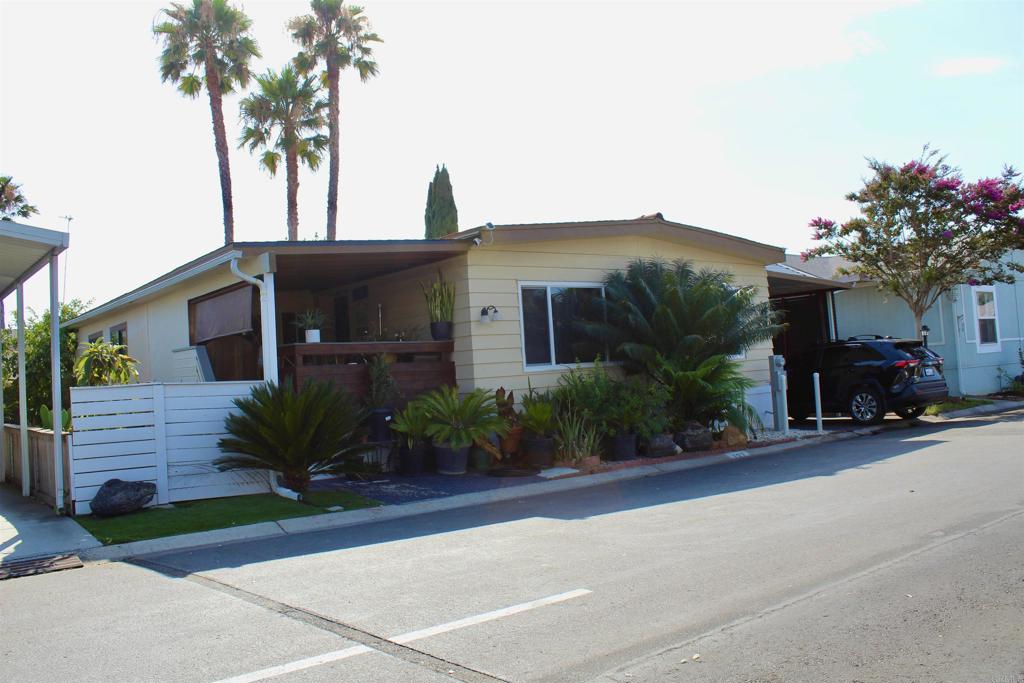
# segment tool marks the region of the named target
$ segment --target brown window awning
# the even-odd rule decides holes
[[[241,333],[253,331],[253,286],[243,286],[190,303],[190,317],[192,322],[193,344],[198,344],[214,339]]]

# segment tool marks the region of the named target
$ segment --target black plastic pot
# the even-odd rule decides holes
[[[543,469],[549,468],[553,466],[555,453],[555,440],[550,437],[541,437],[529,435],[524,438],[524,443],[527,453],[528,462],[531,466]]]
[[[439,445],[435,445],[435,449],[437,468],[438,474],[453,475],[466,474],[469,448],[468,446],[456,449],[451,448]]]
[[[491,463],[491,456],[488,452],[481,448],[475,446],[471,448],[469,459],[472,469],[481,472],[485,472],[490,469]]]
[[[616,434],[611,441],[611,459],[615,461],[633,460],[636,456],[637,435],[634,433]]]
[[[412,477],[422,475],[425,469],[426,452],[427,448],[425,443],[418,443],[412,447],[402,446],[399,457],[399,473],[404,476],[408,476]]]
[[[448,340],[452,339],[452,335],[453,323],[450,321],[442,321],[438,322],[431,322],[430,327],[431,335],[434,340]]]
[[[368,419],[368,440],[372,442],[385,442],[392,440],[392,433],[390,427],[390,422],[393,416],[393,410],[390,408],[378,408],[370,411]]]

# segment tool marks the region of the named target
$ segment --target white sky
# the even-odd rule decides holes
[[[365,85],[349,75],[342,86],[342,163],[339,238],[421,238],[426,189],[436,163],[448,164],[462,227],[493,223],[628,218],[660,210],[668,218],[799,250],[808,244],[807,220],[818,214],[844,219],[852,212],[842,195],[858,186],[866,155],[901,161],[914,157],[926,141],[942,147],[973,176],[996,174],[1003,162],[1021,163],[1023,136],[998,126],[965,126],[965,110],[929,111],[914,125],[899,121],[892,107],[910,87],[892,75],[905,68],[919,91],[902,106],[906,112],[941,80],[945,93],[992,87],[1018,105],[1024,104],[1020,42],[978,35],[979,42],[935,40],[927,31],[954,30],[953,6],[869,3],[447,3],[366,1],[366,13],[386,42],[377,49],[382,74]],[[30,223],[63,230],[62,215],[73,215],[66,295],[101,303],[222,244],[219,187],[207,99],[187,100],[158,78],[158,45],[150,31],[161,2],[0,2],[0,172],[13,175],[41,211]],[[237,240],[285,238],[285,176],[269,178],[246,151],[234,149],[231,156]],[[284,31],[288,18],[307,11],[306,2],[243,2],[264,55],[253,70],[282,66],[297,50]],[[319,173],[301,172],[300,237],[324,236],[326,161]],[[238,137],[237,95],[224,100],[230,141]],[[29,286],[29,306],[46,308],[45,275]],[[1001,13],[1007,5],[983,5]]]

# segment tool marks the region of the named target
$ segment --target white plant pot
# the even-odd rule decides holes
[[[306,343],[320,343],[320,330],[316,329],[306,329],[305,332],[305,339]]]

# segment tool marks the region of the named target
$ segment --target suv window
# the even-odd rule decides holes
[[[855,363],[880,360],[885,357],[879,351],[868,345],[860,345],[852,347],[848,347],[848,351],[846,359],[848,363]]]
[[[821,364],[823,368],[840,367],[862,362],[879,360],[884,357],[876,350],[865,344],[852,344],[850,345],[832,346],[824,349]]]

